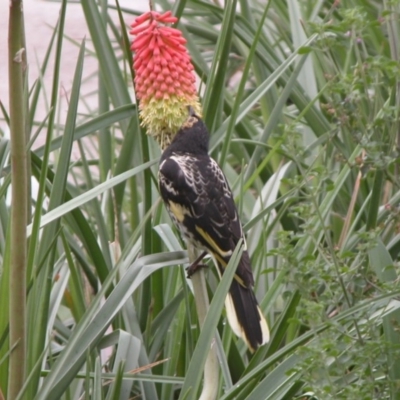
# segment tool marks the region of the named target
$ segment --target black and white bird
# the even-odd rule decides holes
[[[216,162],[208,154],[209,134],[204,122],[189,109],[189,116],[170,144],[162,154],[159,167],[159,185],[161,196],[172,219],[180,231],[184,239],[196,248],[209,253],[213,258],[222,275],[237,244],[241,238],[245,244],[242,227],[229,185],[222,171]],[[255,351],[258,347],[269,341],[269,331],[267,323],[259,307],[253,290],[254,282],[249,255],[245,247],[225,303],[229,322],[235,334],[243,338],[251,351]]]

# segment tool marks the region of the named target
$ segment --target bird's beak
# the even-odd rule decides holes
[[[189,116],[196,116],[195,112],[193,107],[189,105],[188,107],[187,105],[188,111]]]

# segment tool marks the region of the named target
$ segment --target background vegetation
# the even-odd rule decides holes
[[[206,123],[211,133],[211,154],[222,166],[233,189],[248,238],[259,300],[272,329],[271,342],[251,356],[222,318],[209,318],[200,340],[190,281],[185,280],[186,252],[159,199],[157,184],[157,161],[160,154],[157,144],[141,129],[132,91],[131,57],[126,22],[138,15],[134,8],[117,10],[105,1],[81,1],[90,35],[80,46],[66,120],[58,116],[59,71],[64,32],[67,1],[60,3],[60,17],[42,64],[42,74],[55,76],[45,120],[36,118],[38,97],[44,89],[41,78],[10,89],[19,99],[19,121],[29,149],[26,170],[39,184],[28,196],[28,227],[26,279],[27,306],[26,349],[16,360],[26,375],[16,373],[10,327],[25,329],[19,314],[8,311],[10,306],[25,300],[8,283],[24,280],[12,258],[16,248],[23,252],[25,240],[13,241],[12,230],[21,225],[10,212],[18,199],[6,200],[15,178],[10,175],[10,142],[3,134],[0,143],[1,184],[0,189],[0,390],[8,399],[198,399],[206,350],[200,345],[212,337],[217,326],[221,370],[219,399],[400,399],[400,321],[398,275],[400,243],[399,172],[399,1],[232,0],[222,3],[202,0],[156,1],[156,10],[171,10],[182,19],[178,26],[184,32],[198,77]],[[80,91],[85,56],[98,58],[98,108],[76,113],[87,104]],[[220,307],[224,292],[212,267],[207,272],[210,296],[214,295],[210,316]],[[2,105],[2,119],[12,127],[18,117]],[[45,137],[45,146],[34,146],[38,137]],[[80,156],[71,158],[73,145]]]

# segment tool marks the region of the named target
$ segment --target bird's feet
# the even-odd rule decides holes
[[[201,269],[202,268],[206,268],[208,267],[206,264],[194,263],[187,267],[186,270],[187,274],[187,278],[190,279],[194,273],[195,273]]]
[[[204,258],[207,253],[207,252],[203,251],[200,255],[190,266],[186,268],[187,275],[187,279],[188,277],[190,279],[195,272],[202,268],[207,267],[205,264],[201,264],[202,259]]]

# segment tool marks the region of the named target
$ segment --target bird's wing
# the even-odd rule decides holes
[[[242,228],[230,188],[222,171],[216,162],[209,157],[198,157],[173,155],[162,163],[160,167],[160,185],[161,193],[164,199],[163,191],[168,190],[168,195],[170,210],[175,214],[175,218],[179,219],[187,226],[187,230],[193,233],[196,239],[205,245],[215,257],[221,266],[225,267],[238,242],[243,236]],[[253,279],[249,257],[245,250],[236,273],[238,281],[245,286],[253,285]]]

